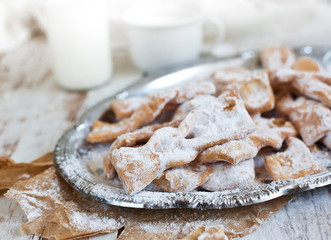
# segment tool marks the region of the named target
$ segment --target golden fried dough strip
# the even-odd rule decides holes
[[[173,120],[183,120],[187,115],[187,114],[195,108],[214,100],[215,98],[214,96],[208,95],[200,95],[190,100],[185,102],[177,108],[177,109],[173,117]]]
[[[273,180],[292,179],[303,177],[307,175],[312,175],[324,171],[324,168],[316,161],[314,159],[310,151],[306,145],[300,140],[293,137],[291,137],[286,140],[288,146],[286,150],[282,152],[270,155],[265,158],[265,167],[269,174]]]
[[[244,102],[246,108],[248,112],[253,113],[260,112],[264,112],[270,110],[274,107],[274,97],[272,89],[269,82],[269,77],[267,71],[261,70],[252,71],[252,72],[242,68],[227,68],[213,74],[213,81],[216,87],[216,90],[218,93],[225,90],[238,90]]]
[[[191,164],[169,169],[164,172],[159,178],[155,179],[152,183],[161,189],[168,192],[174,192],[183,191],[185,192],[192,191],[203,184],[208,180],[210,175],[213,171],[211,166],[203,165],[196,165]]]
[[[111,159],[112,163],[115,168],[118,175],[124,186],[125,191],[129,194],[136,193],[144,188],[155,179],[161,175],[166,169],[187,164],[194,160],[200,150],[234,139],[239,139],[244,137],[255,129],[255,125],[248,114],[238,93],[233,91],[227,91],[217,98],[192,110],[179,125],[178,128],[168,127],[158,129],[144,146],[135,148],[125,147],[113,150]]]
[[[100,121],[96,121],[93,125],[91,131],[86,139],[90,142],[111,142],[121,135],[127,132],[130,132],[138,128],[151,122],[156,119],[168,104],[179,104],[183,102],[193,98],[198,95],[211,94],[215,92],[215,89],[213,84],[209,82],[194,82],[185,85],[166,90],[150,96],[148,96],[146,102],[139,107],[129,118],[124,119],[117,123],[107,123]]]
[[[303,97],[300,97],[295,100],[289,95],[286,95],[279,100],[277,104],[277,108],[278,112],[282,114],[287,115],[298,131],[306,145],[310,146],[325,136],[330,131],[331,127],[331,110],[322,104],[313,100],[309,100]]]
[[[331,75],[323,71],[322,67],[314,60],[308,57],[303,56],[298,58],[292,66],[291,69],[287,68],[283,68],[275,70],[270,73],[270,79],[273,84],[278,87],[282,84],[291,82],[293,86],[299,90],[302,94],[306,95],[311,98],[319,100],[323,102],[325,98],[330,99],[331,97],[325,92],[330,91],[325,89],[330,89],[331,81]],[[322,95],[321,100],[319,95]]]
[[[117,176],[116,175],[116,171],[111,162],[111,154],[113,150],[118,149],[122,147],[132,147],[137,145],[137,143],[142,142],[147,142],[152,135],[153,135],[154,131],[163,127],[178,127],[178,126],[181,121],[179,120],[175,120],[168,123],[160,124],[155,124],[138,129],[132,132],[126,133],[118,137],[112,144],[109,152],[104,158],[103,165],[105,172],[105,177],[108,179],[112,179]]]
[[[322,71],[322,67],[313,59],[309,57],[303,56],[301,56],[295,61],[291,68],[298,71],[316,72],[318,72]]]
[[[130,98],[120,99],[115,101],[110,104],[110,110],[111,108],[114,112],[117,120],[121,120],[121,119],[129,117],[142,105],[147,103],[148,99],[149,98],[141,97],[134,97]]]
[[[290,68],[293,64],[295,61],[295,55],[293,51],[289,47],[285,46],[280,46],[278,47],[267,47],[262,50],[261,54],[261,58],[262,64],[266,69],[271,70],[275,70],[281,68]]]
[[[326,136],[322,139],[322,143],[326,146],[331,150],[331,130],[330,132],[326,134]]]
[[[137,145],[137,142],[147,142],[152,135],[154,131],[160,128],[165,127],[178,127],[179,123],[187,116],[187,114],[195,108],[210,101],[214,99],[214,97],[210,95],[200,95],[190,100],[185,102],[177,108],[172,121],[162,124],[155,124],[148,126],[142,128],[122,135],[117,138],[112,144],[109,153],[105,156],[103,164],[105,171],[105,177],[109,179],[113,179],[116,175],[115,169],[111,163],[111,154],[114,149],[118,149],[122,147],[132,147]]]
[[[210,164],[213,170],[210,176],[208,181],[201,186],[203,188],[210,191],[219,191],[229,189],[252,187],[254,186],[255,173],[254,168],[254,160],[250,159],[239,163],[240,164],[234,165],[225,162],[221,162]]]
[[[306,96],[315,100],[320,101],[330,108],[331,108],[331,85],[329,85],[313,77],[312,78],[306,77],[301,77],[299,78],[295,78],[291,83],[294,88],[302,94]]]
[[[328,85],[331,85],[331,75],[327,73],[321,72],[298,71],[297,70],[282,68],[284,69],[280,69],[276,70],[269,74],[271,83],[275,86],[278,87],[287,83],[289,83],[296,79],[301,78],[306,78],[311,79],[313,78],[323,82]]]
[[[313,59],[305,56],[301,56],[296,61],[294,54],[291,49],[284,47],[278,47],[266,48],[262,51],[261,56],[263,66],[269,70],[270,82],[274,89],[279,89],[280,86],[293,81],[295,79],[302,78],[306,78],[310,79],[313,78],[323,82],[326,84],[331,85],[331,75],[323,71],[322,67]],[[319,87],[319,91],[323,90]],[[313,86],[316,82],[312,84]]]
[[[319,80],[329,85],[330,87],[331,85],[331,75],[326,73],[321,73],[319,74],[315,74],[314,77]]]
[[[292,69],[279,69],[273,72],[270,76],[273,84],[279,88],[282,85],[287,84],[291,84],[287,87],[293,92],[300,95],[304,95],[310,98],[323,102],[326,106],[331,107],[331,75],[319,71],[320,69],[319,65],[313,60],[307,57],[303,57],[298,59],[292,67]]]
[[[285,139],[290,136],[296,136],[296,130],[290,122],[287,122],[281,118],[274,118],[268,119],[256,116],[252,119],[256,125],[256,130],[243,139],[229,141],[221,145],[217,145],[207,149],[200,154],[195,161],[196,163],[201,164],[208,163],[212,163],[220,161],[224,161],[228,162],[232,164],[237,164],[242,161],[255,157],[261,148],[268,146],[271,146],[278,149],[281,147],[284,140]]]
[[[250,71],[244,68],[238,67],[229,67],[215,72],[212,75],[213,82],[216,88],[216,94],[220,94],[222,91],[226,90],[231,87],[238,90],[243,82],[251,81],[250,80],[250,75],[251,75]]]
[[[110,142],[114,140],[119,136],[123,134],[134,130],[140,127],[153,121],[160,113],[165,106],[172,98],[175,94],[172,96],[150,97],[149,101],[137,109],[134,114],[132,114],[130,118],[126,118],[117,123],[109,123],[103,122],[98,120],[93,123],[91,131],[86,139],[90,142]]]

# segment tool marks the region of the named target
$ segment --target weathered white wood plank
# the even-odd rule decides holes
[[[321,188],[306,192],[301,193],[296,196],[281,210],[270,218],[260,227],[254,233],[243,238],[244,240],[266,239],[270,240],[287,239],[291,240],[300,239],[309,239],[316,240],[321,239],[326,240],[331,239],[331,186]]]
[[[25,240],[30,238],[27,236],[21,236],[19,232],[20,225],[26,221],[26,217],[24,213],[16,203],[3,197],[0,197],[0,239],[7,240],[5,239]]]
[[[45,39],[35,39],[14,52],[3,57],[0,61],[0,96],[1,100],[0,111],[0,155],[12,155],[12,158],[19,162],[29,162],[44,153],[53,150],[55,144],[64,131],[70,127],[75,121],[78,116],[88,107],[123,88],[138,78],[139,74],[130,64],[126,64],[128,58],[120,54],[115,64],[117,71],[110,82],[102,88],[91,91],[89,93],[79,92],[70,92],[60,89],[56,84],[50,69],[50,62]],[[121,71],[126,71],[123,75]],[[124,68],[121,66],[129,66]]]

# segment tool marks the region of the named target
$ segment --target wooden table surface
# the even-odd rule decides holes
[[[133,67],[125,53],[117,52],[114,56],[114,74],[110,82],[101,88],[87,92],[68,92],[61,89],[56,85],[50,67],[50,61],[46,41],[42,36],[31,40],[23,46],[8,54],[0,56],[0,155],[11,155],[16,162],[29,162],[45,153],[53,150],[56,142],[65,130],[71,127],[75,121],[86,109],[99,101],[123,88],[138,79],[141,74]],[[331,186],[297,194],[289,204],[270,218],[252,234],[243,239],[309,239],[315,240],[322,239],[331,239]],[[18,230],[21,224],[27,220],[24,213],[16,203],[3,197],[3,193],[0,193],[0,240],[15,239],[39,239],[34,236],[20,236]],[[117,235],[113,234],[92,238],[95,239],[113,239]]]

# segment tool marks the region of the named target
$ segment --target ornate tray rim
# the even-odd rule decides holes
[[[254,204],[270,200],[285,195],[325,186],[331,184],[331,167],[321,173],[297,179],[289,180],[274,181],[268,184],[245,189],[237,189],[214,192],[194,191],[196,192],[179,192],[175,193],[161,192],[142,191],[132,196],[126,195],[123,190],[102,182],[86,169],[80,168],[82,162],[78,162],[78,159],[73,157],[78,141],[82,141],[85,137],[93,121],[105,110],[104,106],[108,105],[110,101],[120,98],[137,95],[143,95],[152,90],[161,89],[156,87],[157,83],[161,83],[162,88],[174,86],[173,81],[164,86],[164,82],[177,77],[190,76],[196,74],[200,71],[204,70],[208,71],[210,66],[214,67],[215,63],[225,63],[235,59],[255,61],[259,53],[258,51],[247,51],[235,56],[219,59],[211,58],[191,67],[158,77],[143,78],[135,84],[125,90],[111,96],[87,110],[72,128],[63,134],[57,143],[54,152],[54,160],[56,168],[62,177],[72,186],[80,192],[96,200],[112,205],[123,207],[157,209],[183,208],[204,209],[214,209],[229,208]],[[298,54],[302,55],[319,54],[324,57],[331,54],[331,47],[318,47],[304,46],[295,49]]]

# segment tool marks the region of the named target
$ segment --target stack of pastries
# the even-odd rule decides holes
[[[164,90],[145,97],[137,97],[117,100],[111,103],[109,110],[113,112],[117,119],[113,122],[95,121],[87,138],[90,143],[111,143],[110,149],[104,158],[105,178],[110,179],[119,177],[127,194],[135,194],[151,184],[167,192],[188,191],[203,189],[209,191],[219,191],[227,189],[253,187],[255,182],[254,158],[263,151],[264,167],[272,180],[299,178],[324,171],[323,167],[313,157],[310,149],[319,141],[331,150],[331,75],[325,72],[315,60],[307,57],[296,58],[292,50],[286,46],[265,48],[261,54],[262,69],[252,71],[242,68],[226,68],[212,74],[213,82],[194,82]]]

